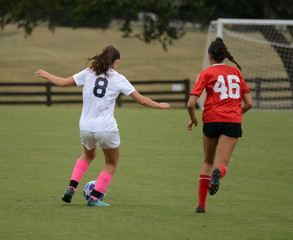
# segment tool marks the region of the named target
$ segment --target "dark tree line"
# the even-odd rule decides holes
[[[107,29],[113,19],[119,19],[123,23],[121,28],[124,38],[132,34],[132,21],[137,21],[140,14],[143,26],[142,30],[136,37],[146,42],[159,41],[165,49],[173,41],[183,36],[185,32],[184,27],[186,22],[199,23],[206,27],[210,21],[219,18],[242,18],[265,19],[289,19],[293,17],[293,0],[247,0],[243,1],[235,0],[131,0],[30,0],[0,0],[0,22],[2,29],[9,23],[17,24],[19,28],[23,28],[27,34],[31,34],[34,29],[41,22],[46,22],[51,30],[57,25],[69,26],[74,28],[83,27],[89,27]]]

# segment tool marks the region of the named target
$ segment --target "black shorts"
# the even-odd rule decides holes
[[[203,132],[205,135],[206,136],[210,138],[217,138],[222,134],[229,137],[236,138],[242,137],[242,132],[241,123],[220,122],[211,122],[209,123],[204,123],[203,128]]]

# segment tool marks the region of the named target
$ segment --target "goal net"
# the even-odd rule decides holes
[[[293,109],[293,20],[256,20],[234,19],[220,19],[211,22],[208,31],[208,35],[203,64],[203,70],[210,66],[208,59],[208,55],[207,50],[211,42],[220,36],[224,41],[229,51],[234,58],[242,66],[242,74],[247,83],[248,87],[250,88],[254,103],[255,108],[264,109]],[[205,99],[204,93],[198,104],[202,107]],[[225,59],[225,64],[234,66],[236,65],[232,63],[227,59]]]

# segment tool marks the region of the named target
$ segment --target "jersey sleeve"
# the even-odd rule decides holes
[[[240,71],[236,68],[235,68],[237,72],[237,74],[240,79],[242,92],[241,93],[243,96],[245,93],[249,93],[250,91],[250,90],[247,85]]]
[[[199,74],[196,82],[193,89],[190,94],[191,95],[196,95],[200,97],[206,85],[206,81],[203,73],[202,73],[200,74]]]
[[[244,79],[242,79],[242,95],[246,93],[249,93],[250,91],[250,90],[247,85]]]
[[[80,72],[73,75],[74,80],[77,86],[83,86],[85,82],[87,74],[88,74],[89,69],[84,69],[84,70]]]
[[[129,96],[131,93],[135,91],[135,89],[131,83],[123,76],[121,76],[120,85],[120,90],[124,95]]]

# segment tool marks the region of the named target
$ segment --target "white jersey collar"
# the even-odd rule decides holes
[[[211,65],[213,66],[222,65],[225,65],[225,63],[220,63],[216,64]]]

